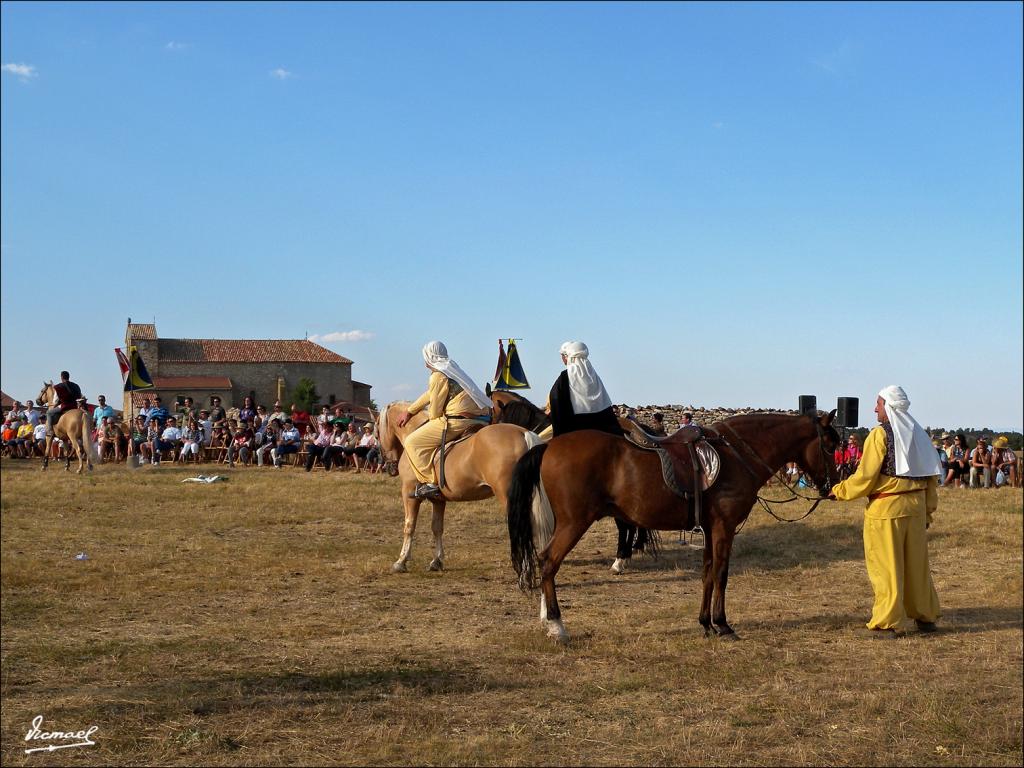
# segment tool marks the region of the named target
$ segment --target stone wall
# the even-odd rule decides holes
[[[652,414],[659,412],[663,414],[666,431],[670,433],[679,427],[683,412],[691,412],[693,421],[699,425],[711,425],[726,418],[734,416],[755,413],[770,413],[796,415],[799,411],[764,408],[753,408],[749,407],[739,408],[700,408],[692,406],[673,405],[655,406],[657,405],[633,406],[621,404],[613,406],[618,416],[625,416],[632,412],[636,419],[645,424],[653,424]]]

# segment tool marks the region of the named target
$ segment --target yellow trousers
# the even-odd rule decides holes
[[[866,568],[875,595],[871,618],[867,625],[868,629],[898,629],[906,618],[934,623],[941,615],[938,597],[931,578],[927,548],[925,515],[888,519],[864,518],[863,534]]]
[[[433,463],[434,456],[440,446],[446,419],[449,423],[445,439],[448,444],[480,422],[470,419],[447,419],[443,417],[430,420],[418,428],[405,439],[404,449],[409,455],[410,463],[419,482],[426,483],[437,483]]]

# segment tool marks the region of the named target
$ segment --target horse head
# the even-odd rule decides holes
[[[36,400],[36,404],[42,404],[48,407],[52,405],[53,393],[53,383],[52,382],[43,382],[40,392]]]
[[[813,422],[816,437],[808,442],[803,448],[799,463],[810,475],[823,498],[828,496],[833,485],[839,482],[839,474],[834,459],[834,452],[841,443],[841,439],[835,428],[831,426],[837,412],[833,410],[820,416],[807,416]]]

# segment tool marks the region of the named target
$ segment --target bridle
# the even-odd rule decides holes
[[[791,498],[782,500],[768,499],[757,493],[756,498],[764,510],[781,522],[798,522],[808,517],[829,494],[831,488],[838,480],[833,481],[832,471],[827,453],[824,446],[825,430],[817,420],[815,421],[819,454],[825,469],[824,484],[815,481],[819,491],[819,497],[813,497],[800,494],[795,487],[791,486],[783,479],[782,484],[791,494]],[[786,518],[778,516],[768,504],[782,504],[791,502],[800,499],[814,502],[807,512],[798,518]],[[736,432],[728,423],[722,422],[719,427],[727,429],[739,445],[762,466],[769,472],[769,478],[776,473]],[[741,464],[756,480],[761,480],[743,456],[724,436],[722,441],[735,453]]]

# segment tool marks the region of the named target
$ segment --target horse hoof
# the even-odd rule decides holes
[[[397,561],[392,566],[392,572],[397,573],[404,573],[408,571],[406,563],[402,561]]]
[[[620,575],[625,572],[626,568],[626,560],[618,558],[612,563],[611,570],[615,575]]]
[[[568,644],[570,638],[569,634],[561,623],[551,622],[547,632],[547,636],[557,643],[563,645]]]
[[[433,559],[427,569],[434,572],[443,571],[443,565],[442,561],[438,559]]]
[[[739,637],[734,631],[730,630],[726,632],[720,632],[716,630],[717,635],[718,639],[724,642],[734,642],[739,640]]]

